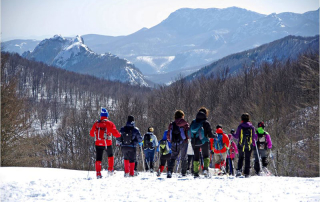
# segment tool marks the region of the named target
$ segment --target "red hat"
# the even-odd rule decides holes
[[[264,122],[259,122],[258,125],[258,127],[260,127],[264,128],[265,126],[264,127]]]
[[[217,134],[223,134],[223,132],[222,128],[218,128],[216,131]]]

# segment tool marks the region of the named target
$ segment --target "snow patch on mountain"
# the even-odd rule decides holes
[[[109,53],[103,54],[98,54],[94,52],[84,44],[83,38],[79,35],[74,38],[65,38],[60,35],[55,35],[53,38],[42,40],[33,52],[27,52],[22,55],[28,59],[34,59],[46,63],[46,64],[55,66],[79,73],[93,75],[102,78],[124,82],[129,82],[130,84],[148,86],[141,72],[137,69],[127,59],[121,59],[118,57]]]
[[[149,65],[153,68],[154,68],[157,73],[161,73],[163,70],[167,65],[168,64],[175,59],[175,56],[139,56],[135,58],[137,61],[147,63]]]

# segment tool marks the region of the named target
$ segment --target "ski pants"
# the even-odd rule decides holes
[[[237,170],[242,170],[243,165],[243,161],[245,160],[245,164],[244,173],[245,175],[249,175],[250,173],[250,161],[252,150],[253,149],[246,151],[248,150],[243,151],[241,146],[239,145],[238,144],[239,151],[239,155],[238,166]]]
[[[134,163],[136,160],[136,149],[135,147],[123,146],[122,147],[122,151],[124,158],[124,160],[129,160],[129,163]]]
[[[152,168],[153,170],[153,165],[155,150],[153,149],[154,150],[149,149],[145,149],[144,151],[145,157],[146,166],[146,170],[149,170],[149,166],[151,170]]]
[[[173,167],[174,169],[176,159],[180,156],[179,155],[180,153],[181,166],[181,170],[182,174],[186,174],[187,168],[187,155],[188,141],[186,138],[181,144],[179,143],[172,143],[171,151],[172,150],[170,161],[168,167],[168,171],[173,172]]]
[[[233,165],[234,161],[233,163],[234,159],[232,158],[227,158],[226,161],[226,169],[227,173],[231,174],[229,175],[234,175]]]
[[[259,153],[260,158],[261,156],[262,161],[262,165],[263,167],[267,167],[268,163],[267,156],[268,156],[267,151],[266,149],[259,149],[258,151]],[[254,149],[254,156],[255,160],[254,167],[255,171],[258,172],[260,171],[259,159],[257,153],[256,149],[255,151]]]
[[[225,153],[215,153],[214,157],[215,161],[215,164],[219,164],[224,166],[226,160],[227,154],[227,152],[223,152]]]
[[[161,155],[160,160],[160,166],[165,166],[166,164],[166,162],[168,167],[171,156],[171,153],[170,153],[166,155]]]
[[[113,153],[112,146],[108,146],[107,149],[107,151],[105,147],[106,146],[96,146],[96,161],[102,161],[103,156],[103,152],[106,150],[108,157],[113,157]]]

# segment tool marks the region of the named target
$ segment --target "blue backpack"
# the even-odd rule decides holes
[[[208,141],[208,139],[205,135],[204,133],[203,122],[205,121],[197,122],[194,119],[192,123],[188,132],[189,139],[190,137],[192,141],[193,141],[196,146],[201,145]]]
[[[222,140],[223,136],[223,134],[218,134],[216,138],[214,138],[214,146],[216,150],[220,150],[223,149],[224,145]]]

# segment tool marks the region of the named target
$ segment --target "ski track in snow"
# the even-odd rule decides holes
[[[249,178],[219,179],[194,179],[189,177],[190,180],[179,180],[175,177],[167,179],[165,174],[161,174],[164,180],[158,180],[155,174],[145,173],[140,172],[139,176],[132,178],[123,178],[123,171],[117,171],[115,175],[107,178],[107,171],[102,171],[103,179],[95,179],[95,171],[90,171],[89,176],[92,180],[88,180],[88,171],[82,171],[62,169],[46,168],[16,167],[0,167],[1,195],[1,201],[108,201],[269,201],[320,201],[320,178],[276,177],[260,177],[256,176]],[[144,180],[141,178],[149,178]]]

